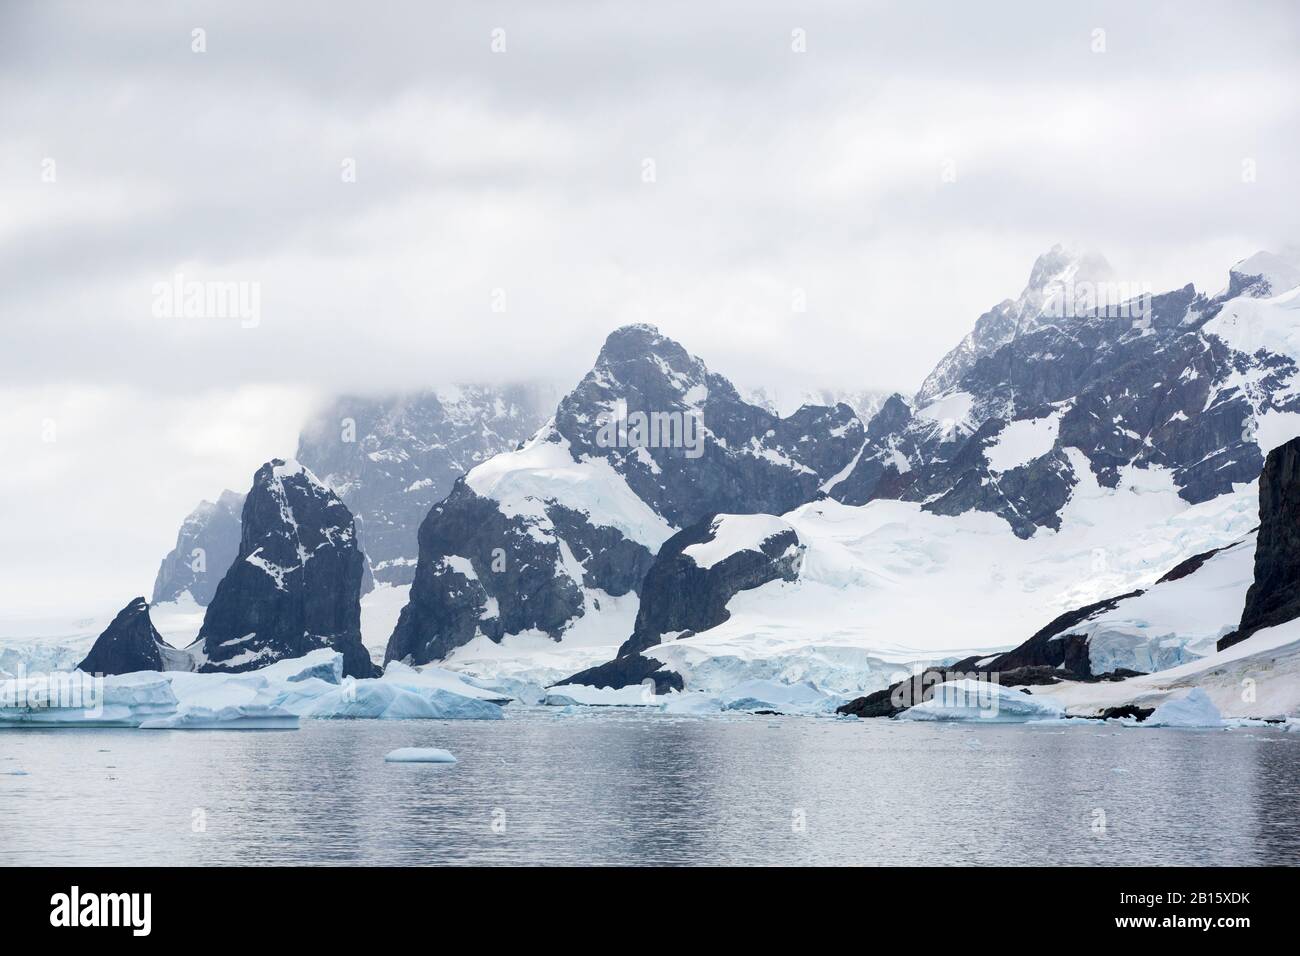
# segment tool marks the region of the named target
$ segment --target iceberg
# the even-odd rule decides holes
[[[427,665],[419,669],[398,661],[390,661],[380,679],[400,687],[419,692],[427,689],[444,690],[458,695],[500,704],[509,703],[514,697],[493,688],[486,688],[471,682],[457,672],[433,665]]]
[[[1064,717],[1064,708],[1047,699],[986,681],[962,679],[935,685],[932,698],[901,712],[896,719],[944,721],[1019,722],[1025,721],[1058,719]]]
[[[669,694],[659,708],[663,713],[676,716],[697,716],[714,715],[721,712],[722,705],[718,698],[706,694],[695,692]]]
[[[327,648],[322,648],[310,652],[302,657],[280,660],[254,673],[270,682],[280,681],[290,683],[299,682],[315,678],[331,684],[339,685],[343,679],[343,654]]]
[[[282,708],[266,705],[235,705],[215,709],[204,707],[193,707],[169,717],[147,719],[140,724],[140,729],[149,730],[173,729],[180,730],[239,730],[298,729],[299,721],[298,716]]]
[[[137,727],[145,720],[175,714],[178,702],[168,679],[160,673],[144,672],[100,678],[74,671],[35,675],[5,682],[0,693],[0,727]]]
[[[300,718],[437,719],[502,719],[500,692],[473,686],[451,671],[435,668],[430,672],[393,664],[381,678],[343,678],[343,654],[321,648],[300,658],[279,661],[259,670],[240,673],[141,672],[98,679],[76,671],[32,676],[0,683],[0,726],[63,726],[193,730],[214,729],[295,729]]]
[[[1181,697],[1166,700],[1157,706],[1154,712],[1139,726],[1148,727],[1217,728],[1226,726],[1221,714],[1212,702],[1206,691],[1198,687]]]
[[[580,684],[561,684],[548,689],[543,702],[547,707],[592,706],[638,707],[657,706],[662,702],[662,698],[655,695],[653,684],[635,684],[620,688],[598,688]]]
[[[442,764],[457,763],[457,758],[447,751],[437,748],[405,747],[390,751],[384,758],[386,762],[413,763],[438,763]]]
[[[304,717],[320,719],[502,719],[503,714],[498,704],[435,688],[407,688],[381,679],[348,679],[341,687],[333,687],[318,696],[286,695],[277,700],[278,704]]]

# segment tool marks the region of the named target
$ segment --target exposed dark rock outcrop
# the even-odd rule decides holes
[[[664,634],[707,630],[730,619],[726,604],[740,591],[752,589],[778,579],[793,581],[797,577],[803,550],[794,529],[769,515],[720,515],[707,517],[674,535],[662,546],[642,585],[642,599],[632,636],[620,647],[619,656],[637,653],[661,642]],[[721,530],[726,526],[758,529],[752,534],[741,532],[753,546],[745,546],[703,567],[689,550],[713,542]],[[767,529],[773,533],[760,539]]]
[[[585,670],[565,679],[561,684],[572,684],[615,689],[640,684],[648,679],[653,680],[656,694],[664,694],[673,689],[681,691],[685,685],[681,675],[669,669],[660,661],[634,653],[618,657],[604,664]]]
[[[202,501],[185,520],[178,533],[175,547],[162,561],[154,585],[151,604],[175,600],[187,590],[200,606],[209,605],[219,582],[234,560],[239,548],[241,530],[240,519],[244,496],[226,489],[215,502]]]
[[[731,617],[726,604],[738,593],[777,580],[795,581],[804,551],[793,528],[771,515],[710,515],[668,539],[662,546],[641,587],[641,602],[633,633],[623,644],[614,660],[569,677],[563,683],[619,688],[653,677],[657,686],[682,688],[682,678],[655,659],[643,656],[641,652],[661,642],[666,634],[678,638],[719,625]],[[722,535],[718,548],[736,546],[728,553],[706,550]]]
[[[1144,708],[1130,703],[1124,705],[1106,708],[1100,713],[1099,718],[1103,720],[1110,719],[1132,718],[1139,722],[1145,721],[1154,712],[1155,708]]]
[[[1269,454],[1259,484],[1260,524],[1254,562],[1254,581],[1247,594],[1239,628],[1218,641],[1218,649],[1222,650],[1248,638],[1258,630],[1287,622],[1300,616],[1300,437],[1273,449]]]
[[[166,643],[152,624],[144,597],[137,597],[125,606],[97,639],[87,657],[78,665],[78,669],[89,674],[114,675],[144,671],[191,670],[192,662],[187,653]]]
[[[343,654],[345,675],[367,678],[378,673],[361,642],[359,597],[365,559],[358,545],[352,515],[338,497],[300,464],[276,459],[259,468],[243,507],[241,541],[238,556],[218,586],[192,651],[204,672],[253,670],[281,659],[299,657],[317,648],[331,648]]]
[[[634,493],[673,526],[686,527],[708,514],[765,512],[778,515],[817,497],[820,485],[843,468],[860,448],[865,429],[849,406],[805,406],[785,420],[743,400],[731,382],[651,325],[624,325],[608,336],[592,369],[557,408],[554,427],[575,455],[605,459],[625,480]],[[675,415],[690,433],[681,442],[641,443],[630,440],[638,416]],[[626,426],[622,430],[603,428],[612,420]]]
[[[1160,584],[1175,581],[1191,575],[1198,571],[1211,557],[1237,545],[1232,544],[1193,555],[1181,562],[1158,579],[1156,584]]]
[[[581,513],[555,503],[545,507],[542,521],[503,512],[493,500],[478,495],[461,480],[447,500],[434,507],[420,528],[420,559],[410,596],[386,649],[386,659],[422,663],[439,660],[480,633],[498,642],[504,634],[536,629],[558,640],[567,626],[587,612],[583,587],[602,590],[615,598],[637,590],[653,559],[650,550],[609,527],[595,526]],[[581,564],[579,582],[570,575],[565,550]]]
[[[1072,629],[1102,613],[1115,609],[1120,602],[1142,594],[1141,589],[1127,593],[1063,613],[1016,648],[995,657],[980,670],[1008,672],[1027,667],[1048,667],[1058,669],[1061,677],[1079,680],[1093,679],[1088,653],[1087,635],[1070,633]],[[961,664],[974,663],[972,659]]]

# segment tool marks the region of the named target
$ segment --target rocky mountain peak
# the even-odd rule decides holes
[[[345,674],[368,677],[374,672],[360,638],[360,591],[365,559],[358,545],[353,516],[337,495],[296,460],[274,459],[259,467],[243,507],[241,541],[236,560],[222,579],[205,616],[195,651],[203,671],[242,671],[261,667],[280,659],[299,656],[324,646],[343,652]]]
[[[88,674],[114,675],[144,671],[189,670],[191,661],[186,653],[167,644],[153,626],[145,598],[141,596],[133,599],[122,609],[96,641],[86,658],[78,665],[78,669]]]
[[[438,659],[481,634],[497,642],[507,635],[535,629],[559,639],[576,620],[639,588],[657,547],[674,531],[711,514],[783,513],[818,496],[822,485],[846,468],[862,445],[865,429],[850,405],[804,405],[786,419],[742,399],[731,382],[650,325],[632,325],[611,332],[590,371],[559,404],[553,422],[521,448],[477,467],[430,511],[419,533],[420,555],[410,595],[388,646],[387,659],[421,663]]]
[[[1269,452],[1259,482],[1260,524],[1254,559],[1254,580],[1247,594],[1238,630],[1221,638],[1217,645],[1220,650],[1240,642],[1261,629],[1285,623],[1300,616],[1300,438],[1295,438]]]
[[[1114,273],[1109,263],[1100,253],[1075,246],[1058,243],[1039,256],[1032,267],[1028,282],[1020,298],[1026,301],[1034,292],[1047,293],[1067,282],[1095,282],[1108,281],[1113,278]]]
[[[1229,274],[1229,285],[1224,297],[1229,299],[1244,295],[1256,298],[1263,298],[1279,294],[1300,285],[1300,262],[1268,251],[1260,251],[1232,265]]]
[[[1069,283],[1096,283],[1108,281],[1114,275],[1110,265],[1100,254],[1070,245],[1056,244],[1036,258],[1027,283],[1018,298],[1004,300],[978,318],[971,332],[941,360],[924,382],[915,397],[918,408],[928,404],[947,392],[983,357],[1039,326],[1042,318],[1051,316],[1062,301]]]
[[[586,396],[596,390],[641,392],[650,400],[683,402],[691,399],[697,404],[707,396],[711,379],[717,379],[717,384],[734,395],[734,390],[726,380],[711,375],[704,362],[687,351],[680,343],[660,333],[656,327],[646,324],[632,324],[615,329],[607,338],[592,369],[572,395]]]
[[[203,500],[185,520],[178,532],[175,547],[162,560],[155,582],[152,597],[153,604],[177,600],[187,591],[198,605],[205,606],[211,601],[219,581],[234,559],[239,547],[241,513],[245,496],[225,489],[214,502]]]

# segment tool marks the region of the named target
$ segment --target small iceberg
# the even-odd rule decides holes
[[[1010,722],[1057,719],[1063,716],[1063,708],[1049,700],[986,681],[964,679],[935,685],[931,698],[899,714],[897,719],[944,721]]]
[[[324,719],[503,719],[501,707],[489,701],[468,697],[442,689],[419,686],[402,687],[391,681],[347,678],[342,687],[331,688],[322,694],[286,695],[275,702],[305,718]],[[313,681],[305,681],[297,686],[308,687]]]
[[[386,762],[409,763],[431,763],[448,764],[457,762],[456,757],[446,750],[437,748],[405,747],[388,752],[384,758]]]
[[[487,689],[467,680],[456,672],[428,664],[420,670],[397,661],[390,661],[380,679],[404,689],[422,693],[429,690],[441,690],[458,696],[487,701],[499,705],[511,702],[512,696],[493,689]]]
[[[1149,727],[1219,728],[1226,726],[1222,716],[1203,689],[1198,687],[1181,697],[1164,701],[1155,710],[1140,726]]]

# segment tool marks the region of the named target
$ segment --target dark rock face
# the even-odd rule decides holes
[[[253,670],[285,658],[299,657],[315,649],[328,647],[343,653],[345,674],[362,678],[377,674],[361,641],[359,599],[365,559],[358,545],[352,515],[338,497],[301,465],[276,459],[259,468],[243,508],[241,541],[237,558],[218,586],[192,651],[204,672]]]
[[[1220,639],[1216,647],[1222,650],[1246,639],[1258,630],[1284,623],[1300,616],[1300,437],[1270,451],[1260,479],[1260,525],[1254,563],[1254,581],[1249,590],[1238,629]]]
[[[674,690],[682,691],[684,684],[681,675],[669,669],[660,661],[634,653],[618,657],[612,661],[580,672],[564,680],[561,684],[574,684],[602,688],[618,689],[642,683],[648,679],[654,682],[655,694],[662,695]]]
[[[349,396],[339,397],[308,422],[300,434],[297,458],[337,493],[355,516],[361,546],[372,564],[375,581],[407,585],[413,580],[418,552],[417,531],[432,506],[447,497],[457,478],[497,453],[512,450],[540,428],[554,409],[555,394],[551,388],[534,383],[496,387],[468,385],[374,398]]]
[[[1196,573],[1211,557],[1237,545],[1233,544],[1214,549],[1194,555],[1181,562],[1158,579],[1156,584],[1161,584],[1178,580]],[[1252,529],[1252,534],[1259,529]]]
[[[777,579],[796,580],[804,551],[793,528],[786,526],[756,543],[757,547],[737,550],[708,567],[701,567],[687,549],[714,541],[723,522],[778,522],[768,516],[708,516],[673,536],[662,546],[643,582],[642,597],[633,635],[620,647],[619,656],[637,653],[661,642],[664,633],[705,631],[730,619],[726,604],[740,591],[752,589]]]
[[[187,590],[200,606],[207,606],[215,593],[217,585],[237,555],[240,539],[240,519],[244,496],[228,490],[222,492],[215,503],[203,500],[186,519],[178,532],[176,546],[162,561],[154,585],[151,604],[173,601]]]
[[[1132,704],[1121,705],[1104,709],[1099,716],[1101,720],[1131,718],[1139,722],[1143,722],[1154,713],[1155,708],[1145,708]]]
[[[821,483],[844,467],[860,448],[865,430],[848,405],[828,407],[805,406],[785,420],[742,400],[732,384],[650,325],[632,325],[615,330],[607,339],[592,370],[557,407],[555,432],[568,442],[574,457],[604,458],[623,477],[636,495],[674,526],[684,527],[712,513],[783,513],[816,497]],[[637,444],[601,427],[611,420],[628,422],[628,434],[639,416],[673,416],[697,442]]]
[[[855,699],[837,708],[837,713],[864,718],[892,717],[915,705],[931,699],[934,687],[943,682],[966,675],[955,667],[949,670],[939,669],[928,669],[903,681],[897,682],[889,687]]]
[[[1060,277],[1104,272],[1094,265],[1072,266],[1058,249],[1041,258],[1021,299],[1003,303],[977,321],[976,330],[936,368],[910,407],[901,400],[887,404],[868,426],[867,439],[850,472],[828,494],[850,505],[885,497],[920,502],[927,511],[953,515],[973,509],[1000,514],[1022,538],[1059,525],[1060,512],[1080,480],[1093,478],[1103,486],[1116,487],[1123,466],[1159,466],[1170,471],[1183,499],[1196,504],[1230,491],[1234,483],[1253,481],[1264,461],[1255,437],[1255,419],[1265,411],[1300,411],[1296,364],[1290,357],[1263,352],[1245,356],[1203,329],[1235,295],[1259,296],[1275,292],[1268,279],[1233,272],[1229,290],[1212,300],[1188,286],[1119,308],[1052,313]],[[995,471],[986,454],[1013,423],[1053,418],[1057,434],[1036,457]]]
[[[637,590],[653,558],[650,551],[612,528],[594,526],[579,512],[554,504],[546,507],[544,521],[531,521],[522,516],[504,514],[491,499],[481,497],[461,481],[446,500],[432,509],[420,529],[420,559],[410,596],[387,647],[385,659],[421,663],[439,660],[480,633],[497,642],[506,634],[535,628],[558,640],[567,626],[587,612],[582,587],[600,589],[615,597]],[[580,582],[570,576],[565,550],[580,562]]]
[[[1059,294],[1066,282],[1100,282],[1111,278],[1112,270],[1104,258],[1094,254],[1077,255],[1057,244],[1035,260],[1025,288],[1017,299],[1002,301],[979,318],[970,334],[941,360],[922,385],[917,397],[918,404],[925,404],[952,390],[978,360],[1033,329],[1053,296]]]
[[[385,656],[417,664],[437,660],[481,634],[498,642],[504,635],[535,627],[558,640],[576,620],[596,609],[598,590],[615,597],[638,592],[669,526],[689,526],[715,513],[783,512],[820,496],[820,485],[844,469],[861,447],[866,430],[848,405],[805,406],[784,420],[741,399],[732,384],[652,327],[635,324],[610,334],[591,372],[559,404],[552,427],[539,432],[527,448],[605,476],[592,514],[565,497],[569,487],[559,478],[551,486],[530,470],[528,508],[505,507],[488,492],[476,493],[473,478],[457,483],[446,499],[431,509],[419,533],[420,555],[410,595]],[[665,530],[649,537],[611,525],[603,510],[609,495],[643,503]],[[609,488],[610,480],[632,493]]]
[[[737,593],[780,579],[795,581],[802,560],[803,548],[794,530],[779,519],[767,515],[707,517],[669,538],[662,546],[642,584],[641,601],[633,634],[620,648],[615,660],[569,677],[563,683],[619,688],[654,678],[657,687],[682,689],[682,678],[655,659],[643,656],[640,652],[661,642],[665,634],[680,636],[712,628],[730,618],[726,605]],[[688,550],[714,542],[729,522],[758,529],[753,534],[738,533],[735,538],[745,544],[725,556],[717,555],[705,566]]]
[[[78,669],[88,674],[115,675],[144,671],[191,670],[191,658],[183,651],[172,647],[163,640],[152,624],[145,599],[138,596],[119,612],[109,626],[98,638],[86,658],[78,665]]]

